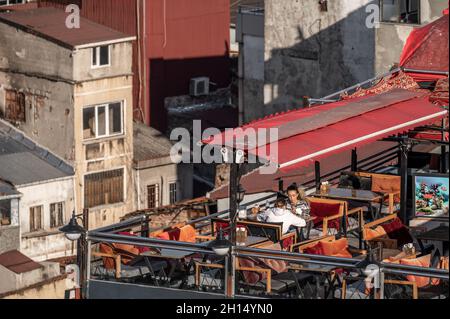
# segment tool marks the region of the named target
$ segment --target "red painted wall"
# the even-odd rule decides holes
[[[147,120],[155,127],[161,130],[166,129],[167,121],[165,111],[161,112],[164,107],[163,97],[189,94],[189,82],[192,77],[207,76],[220,87],[226,87],[230,84],[229,60],[228,56],[229,44],[229,23],[230,17],[229,0],[153,0],[148,2],[146,31],[149,39],[146,43],[146,51],[149,62],[148,76],[150,80],[149,98],[151,105],[151,111]]]
[[[140,0],[140,35],[138,31],[137,0],[40,0],[40,6],[57,6],[62,8],[69,4],[79,4],[82,16],[125,33],[138,36],[138,40],[134,46],[133,58],[135,119],[142,120],[161,131],[165,131],[167,127],[167,114],[164,107],[164,97],[189,94],[189,81],[192,77],[203,76],[209,76],[212,82],[217,83],[219,88],[229,86],[230,79],[228,51],[229,45],[229,25],[230,17],[229,0]],[[142,95],[139,99],[139,63],[141,65]],[[138,104],[145,105],[141,112],[138,108]],[[138,62],[141,55],[141,63]]]

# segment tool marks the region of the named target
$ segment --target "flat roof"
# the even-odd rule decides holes
[[[82,17],[80,17],[80,28],[70,28],[66,27],[66,21],[69,15],[65,11],[54,8],[40,8],[27,10],[0,13],[0,22],[4,23],[45,39],[70,49],[88,47],[105,44],[132,41],[135,37],[115,30]]]

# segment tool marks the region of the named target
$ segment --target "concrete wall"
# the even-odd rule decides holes
[[[51,278],[59,277],[60,275],[59,263],[49,262],[41,263],[42,267],[34,270],[23,273],[17,274],[2,266],[0,266],[0,294],[3,294],[23,289],[27,287],[31,287],[36,285]],[[38,298],[41,296],[37,295],[33,298]]]
[[[4,107],[4,88],[25,91],[27,107],[26,122],[20,124],[19,128],[32,138],[74,165],[75,173],[75,208],[78,213],[84,208],[84,175],[100,171],[124,168],[125,199],[123,203],[91,209],[90,228],[111,224],[118,221],[120,217],[134,209],[134,187],[132,169],[133,143],[132,114],[133,105],[132,98],[132,77],[131,73],[132,57],[132,42],[112,45],[111,56],[111,66],[103,68],[91,69],[91,49],[83,49],[75,52],[59,47],[51,42],[4,25],[0,23],[0,84],[0,112]],[[83,141],[82,118],[83,107],[118,101],[124,101],[124,135],[87,141]],[[75,81],[85,81],[76,84]],[[23,73],[18,75],[15,71]],[[49,81],[55,79],[60,81]]]
[[[0,254],[13,250],[20,250],[20,238],[19,215],[19,199],[14,197],[11,201],[11,225],[5,226],[0,226]]]
[[[19,250],[20,248],[20,230],[19,226],[0,226],[0,254],[13,250]]]
[[[375,31],[365,27],[366,14],[364,6],[374,1],[368,0],[352,0],[328,1],[328,12],[321,12],[317,0],[266,0],[265,5],[265,86],[264,91],[265,103],[264,108],[260,113],[265,115],[302,106],[302,96],[320,97],[367,79],[374,75],[375,52]]]
[[[134,185],[132,168],[133,148],[132,103],[132,76],[127,76],[118,77],[86,82],[75,87],[75,106],[74,126],[75,152],[78,156],[75,166],[76,176],[76,206],[80,211],[84,206],[84,178],[86,174],[109,170],[124,168],[124,202],[90,209],[89,229],[91,229],[117,222],[124,215],[134,210]],[[83,124],[82,119],[84,107],[118,101],[124,101],[124,135],[83,141]]]
[[[63,82],[56,82],[41,78],[13,73],[5,73],[0,70],[0,116],[4,113],[5,105],[5,89],[13,89],[24,93],[26,106],[25,111],[26,122],[22,123],[13,123],[28,136],[41,145],[49,149],[62,158],[71,163],[75,162],[73,127],[74,116],[73,107],[73,85]]]
[[[0,69],[7,69],[12,71],[53,77],[68,80],[73,79],[73,66],[72,51],[42,38],[20,30],[0,22],[0,43],[3,43],[0,47]]]
[[[264,103],[264,97],[263,93],[264,85],[264,38],[250,35],[243,35],[243,44],[240,58],[243,60],[242,73],[241,77],[243,87],[240,91],[242,95],[241,100],[243,104],[241,107],[244,110],[243,115],[243,122],[246,123],[253,119],[261,117],[260,110],[261,107]]]
[[[63,179],[33,185],[18,187],[19,191],[23,194],[19,204],[21,236],[21,252],[36,261],[41,261],[60,257],[73,255],[71,243],[67,240],[63,234],[59,232],[58,228],[50,228],[50,204],[60,202],[64,202],[64,225],[68,223],[71,217],[72,212],[74,209],[74,182],[72,177]],[[38,232],[30,233],[30,207],[39,206],[43,206],[42,222],[43,230]]]
[[[37,285],[33,285],[33,286],[27,289],[23,289],[9,294],[7,294],[2,298],[0,295],[0,299],[65,299],[66,283],[66,277],[67,276],[63,275],[56,278],[45,281]]]
[[[111,77],[124,75],[133,73],[132,72],[130,63],[122,63],[128,60],[132,55],[133,51],[131,42],[126,42],[122,43],[118,43],[110,45],[110,66],[91,68],[92,60],[92,48],[82,49],[74,52],[74,65],[78,66],[74,70],[73,78],[77,81],[86,81],[106,77]]]
[[[378,76],[388,71],[393,64],[398,63],[404,46],[409,35],[412,30],[435,20],[442,16],[442,11],[448,7],[448,2],[440,0],[421,0],[421,18],[421,25],[404,24],[396,23],[380,23],[380,27],[376,29],[376,58],[375,71]]]
[[[192,198],[193,184],[193,166],[189,164],[180,164],[178,165],[170,163],[163,164],[165,165],[156,166],[135,170],[136,182],[138,188],[137,193],[139,194],[137,197],[137,209],[144,209],[148,208],[147,195],[147,186],[151,185],[158,184],[160,188],[160,204],[163,206],[170,204],[169,189],[169,184],[177,181],[177,200],[189,199]]]

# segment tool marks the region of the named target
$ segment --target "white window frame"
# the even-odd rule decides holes
[[[125,101],[114,101],[116,102],[111,102],[103,104],[87,106],[83,108],[82,113],[82,132],[84,129],[84,110],[90,108],[94,108],[94,113],[95,137],[88,138],[84,139],[86,141],[98,139],[111,137],[120,136],[124,135],[125,129],[125,114],[124,109]],[[120,109],[121,117],[121,132],[117,133],[110,134],[109,119],[109,105],[119,103],[120,103],[121,111]],[[105,135],[99,135],[98,128],[98,120],[99,120],[98,116],[99,108],[105,107]]]
[[[63,201],[59,201],[61,202],[57,202],[51,203],[49,205],[49,219],[50,217],[49,224],[49,228],[52,229],[56,229],[62,226],[64,226],[66,219],[66,203]],[[52,205],[55,205],[55,207],[60,204],[61,204],[62,208],[62,218],[61,225],[58,225],[54,227],[52,227],[51,223]],[[56,214],[55,218],[58,219],[58,217]]]
[[[5,0],[6,2],[6,4],[0,4],[0,8],[1,6],[5,6],[16,5],[25,4],[25,0],[20,0],[20,2],[18,3],[10,3],[11,0]]]
[[[177,203],[179,199],[179,184],[177,180],[173,180],[168,183],[168,193],[169,205]],[[174,184],[175,184],[175,191],[176,199],[174,203],[171,203],[171,191],[170,186]]]
[[[110,67],[111,65],[111,45],[105,45],[103,46],[92,47],[91,50],[91,67],[92,69],[96,69]],[[108,49],[108,64],[102,65],[100,65],[100,48],[106,46]],[[97,63],[95,64],[94,65],[94,60],[93,56],[94,56],[93,51],[95,51]]]

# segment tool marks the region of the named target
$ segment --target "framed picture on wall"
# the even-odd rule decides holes
[[[449,218],[449,176],[444,174],[415,174],[413,177],[413,198],[414,202],[413,204],[414,212],[416,217],[443,218]]]

